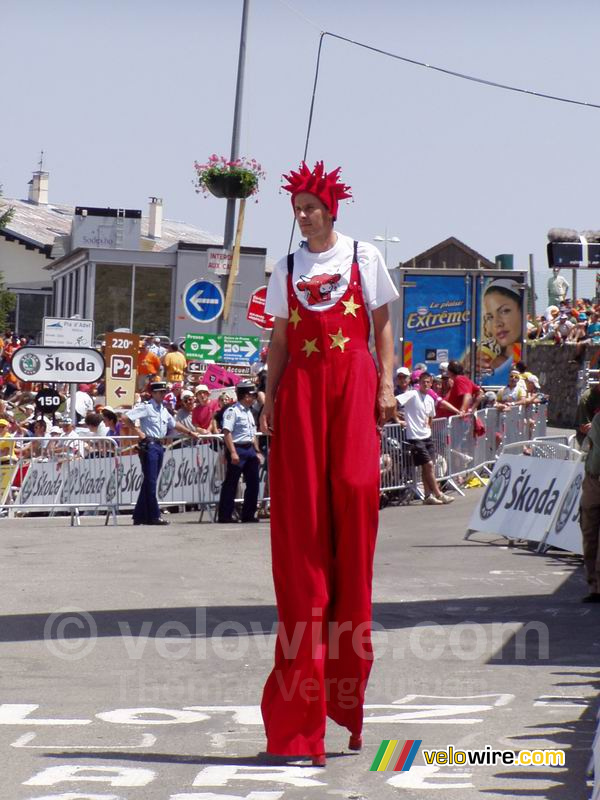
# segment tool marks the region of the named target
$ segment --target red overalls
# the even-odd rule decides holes
[[[312,755],[324,753],[326,715],[358,736],[362,730],[364,694],[373,658],[370,638],[372,567],[378,520],[379,494],[379,441],[376,429],[377,369],[368,348],[369,318],[362,292],[355,241],[350,283],[343,297],[328,311],[311,311],[299,303],[292,286],[293,255],[288,256],[288,362],[277,391],[270,462],[272,564],[279,619],[274,668],[266,682],[261,706],[267,737],[267,752],[284,755]]]

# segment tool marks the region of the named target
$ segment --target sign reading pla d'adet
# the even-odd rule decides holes
[[[11,369],[19,380],[31,382],[82,383],[90,383],[96,381],[102,377],[105,366],[102,354],[92,348],[68,347],[25,346],[19,349],[14,353],[11,364]]]

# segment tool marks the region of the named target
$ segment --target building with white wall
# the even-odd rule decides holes
[[[41,330],[43,316],[71,316],[75,314],[94,319],[97,336],[117,328],[128,328],[137,333],[156,332],[174,337],[203,328],[186,316],[180,299],[186,284],[195,278],[208,277],[207,252],[222,244],[222,238],[188,224],[163,218],[163,206],[161,198],[151,197],[147,215],[136,209],[111,209],[53,204],[49,201],[49,173],[37,171],[30,182],[27,201],[2,197],[0,211],[5,207],[14,208],[13,219],[0,233],[0,268],[7,287],[18,296],[14,327],[22,334],[35,335]],[[248,293],[264,283],[266,251],[262,248],[242,248],[239,273],[228,332],[249,333],[257,330],[244,319]]]

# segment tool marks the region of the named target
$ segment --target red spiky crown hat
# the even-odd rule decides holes
[[[303,160],[298,171],[290,171],[289,175],[284,174],[283,178],[289,183],[282,188],[291,193],[292,205],[296,195],[302,192],[306,192],[314,195],[325,205],[332,215],[334,220],[337,218],[338,205],[340,200],[352,197],[350,187],[340,182],[339,177],[341,168],[339,167],[329,173],[325,172],[323,161],[317,162],[312,172]]]

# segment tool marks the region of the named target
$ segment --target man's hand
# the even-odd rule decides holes
[[[272,397],[266,396],[260,419],[260,429],[263,434],[273,434],[274,410],[274,403]]]
[[[239,454],[235,451],[229,455],[231,455],[231,462],[234,464],[239,464],[240,460]]]
[[[377,405],[378,425],[382,426],[388,421],[394,417],[397,409],[397,402],[390,384],[380,384],[377,395]]]
[[[588,422],[583,424],[579,427],[579,431],[582,433],[586,434],[590,431],[592,423]]]

